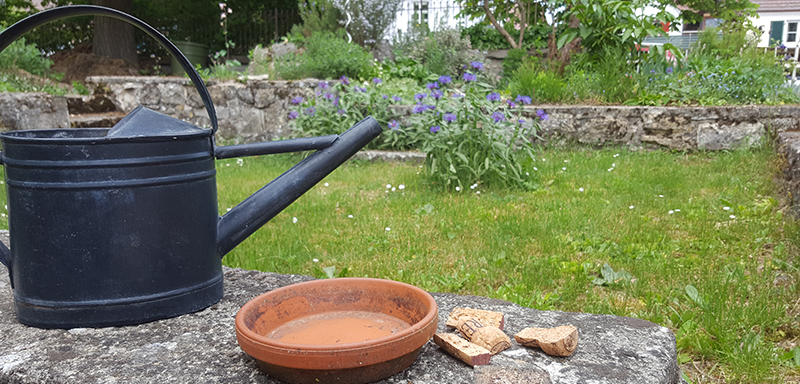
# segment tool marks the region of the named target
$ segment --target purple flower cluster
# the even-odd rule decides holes
[[[452,78],[449,76],[444,75],[439,77],[439,83],[443,84],[447,84],[452,82]]]
[[[329,88],[329,86],[328,82],[324,81],[322,81],[318,83],[318,85],[321,89],[325,89]]]
[[[299,104],[303,102],[303,97],[299,96],[297,96],[293,98],[292,97],[291,104]]]
[[[673,73],[673,69],[671,66],[667,68],[666,71],[667,74],[671,74]]]
[[[444,94],[441,90],[435,89],[431,92],[431,97],[433,97],[435,99],[440,99]]]
[[[381,83],[382,81],[382,79],[378,78],[373,78],[372,80],[375,85],[376,83],[376,85]]]
[[[505,115],[502,113],[498,111],[499,112],[494,112],[492,115],[493,120],[494,118],[495,123],[498,123],[505,120]]]
[[[399,125],[399,123],[395,120],[394,119],[390,121],[389,120],[388,127],[393,130],[397,130]]]
[[[289,113],[289,119],[293,120],[299,117],[299,113],[297,111],[293,111]]]
[[[516,99],[515,100],[520,103],[523,104],[531,104],[532,100],[530,96],[517,95]]]
[[[354,89],[354,91],[359,92],[363,92],[361,93],[367,92],[367,88],[365,87],[362,88],[362,87],[355,86]]]
[[[431,82],[433,83],[428,83],[426,84],[426,88],[430,90],[439,88],[439,86],[438,82]]]
[[[462,77],[464,81],[468,82],[473,81],[477,81],[477,76],[468,72],[465,72]]]
[[[546,112],[541,109],[540,109],[536,111],[536,115],[538,116],[540,120],[545,121],[549,120],[549,116]]]
[[[430,132],[433,133],[437,133],[441,128],[441,127],[437,125],[430,127]]]
[[[305,112],[307,115],[314,116],[316,112],[316,108],[313,106],[306,108]]]
[[[400,102],[402,100],[401,97],[394,95],[392,98],[392,100],[396,102]]]
[[[500,101],[501,97],[499,93],[495,92],[491,92],[493,93],[490,93],[486,96],[487,100],[494,102]]]
[[[345,76],[343,76],[340,78],[340,82],[345,86],[350,84],[350,80]]]
[[[470,64],[472,68],[482,71],[484,70],[484,66],[482,62],[476,61],[472,61]]]
[[[418,93],[413,97],[417,100],[421,100],[428,96],[427,95],[426,93]]]
[[[449,123],[452,122],[456,121],[457,117],[454,113],[445,113],[443,116],[443,120],[444,120]]]

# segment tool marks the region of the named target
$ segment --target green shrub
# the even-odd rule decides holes
[[[503,72],[503,77],[507,80],[511,78],[513,74],[523,63],[528,56],[527,50],[523,49],[510,49],[507,54],[507,57],[503,60],[502,64]]]
[[[305,40],[305,52],[288,54],[275,61],[276,69],[280,77],[284,79],[318,78],[323,79],[337,78],[343,76],[355,78],[366,77],[372,72],[373,59],[371,54],[361,47],[355,44],[349,43],[341,37],[328,32],[314,34]]]
[[[462,29],[461,33],[464,38],[468,38],[472,47],[482,50],[492,50],[509,49],[510,45],[502,35],[489,23],[479,23]],[[526,31],[523,40],[523,45],[525,49],[537,48],[541,49],[546,47],[551,28],[547,25],[543,23],[530,25]],[[514,36],[519,33],[514,28],[514,23],[508,23],[503,27]]]
[[[8,70],[9,69],[20,69],[35,75],[42,76],[46,75],[53,63],[50,59],[43,57],[34,44],[26,44],[25,38],[19,38],[0,53],[0,69]]]
[[[395,42],[395,46],[401,55],[418,61],[429,71],[435,74],[457,76],[461,74],[466,65],[473,61],[482,59],[481,55],[476,51],[472,49],[469,40],[462,38],[459,31],[455,29],[447,29],[428,33],[414,29],[408,36],[400,38]]]

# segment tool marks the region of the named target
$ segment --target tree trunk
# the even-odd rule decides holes
[[[126,60],[132,64],[137,65],[138,61],[134,33],[134,26],[123,21],[107,17],[99,16],[94,16],[94,25],[93,53],[97,55],[109,57],[109,58]],[[112,8],[130,14],[133,7],[133,0],[94,0],[92,4]]]
[[[488,18],[491,23],[495,28],[506,40],[511,46],[511,47],[515,49],[520,47],[514,40],[508,32],[504,29],[502,25],[499,24],[494,16],[491,11],[488,4],[489,0],[484,0],[483,7]]]

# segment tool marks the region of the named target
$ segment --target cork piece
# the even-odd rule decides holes
[[[552,328],[525,328],[514,336],[515,340],[520,344],[525,346],[541,348],[545,353],[555,356],[569,356],[574,352],[577,347],[578,341],[578,332],[576,327],[571,325]]]
[[[492,355],[496,354],[510,347],[511,346],[510,339],[503,331],[496,327],[492,326],[484,326],[479,320],[472,318],[464,318],[458,322],[456,328],[469,341],[490,351]]]
[[[449,333],[436,333],[434,336],[434,342],[450,354],[472,366],[489,364],[491,356],[490,352],[486,349],[470,342],[462,338],[455,334]]]
[[[474,318],[479,320],[482,324],[496,327],[503,331],[504,327],[504,314],[500,312],[473,309],[469,308],[456,307],[451,311],[445,325],[452,328],[455,328],[460,320],[467,318]]]

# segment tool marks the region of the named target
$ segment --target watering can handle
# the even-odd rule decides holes
[[[199,93],[207,111],[212,127],[212,131],[216,133],[218,124],[214,106],[205,84],[190,62],[174,44],[154,28],[135,17],[114,9],[99,6],[87,5],[77,5],[53,8],[39,12],[20,21],[0,33],[0,51],[4,50],[15,40],[34,28],[51,21],[76,16],[93,15],[106,16],[125,21],[137,27],[159,42],[176,58],[188,75]]]

